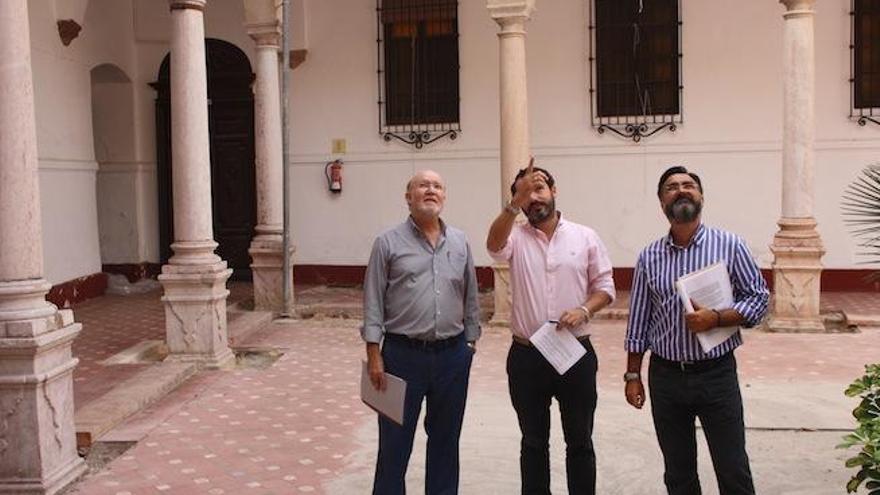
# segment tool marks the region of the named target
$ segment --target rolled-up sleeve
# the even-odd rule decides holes
[[[638,260],[634,272],[634,277],[631,290],[629,316],[625,340],[625,348],[627,352],[642,353],[648,349],[648,330],[652,309],[652,305],[643,258],[643,253]]]
[[[499,251],[488,251],[489,255],[497,262],[502,263],[509,262],[512,256],[514,239],[517,230],[517,226],[514,226],[505,243]]]
[[[743,318],[743,327],[750,328],[760,324],[767,312],[769,301],[769,292],[766,282],[746,245],[741,239],[737,239],[734,250],[734,257],[730,269],[735,302],[732,308],[738,312]]]
[[[384,237],[379,237],[374,241],[365,276],[363,297],[364,317],[364,322],[361,328],[361,336],[366,343],[380,343],[385,333],[384,323],[385,319],[385,293],[387,282],[387,262],[388,248]]]
[[[588,286],[590,295],[598,291],[602,291],[606,293],[610,296],[612,303],[616,298],[616,292],[613,277],[613,268],[606,248],[600,238],[595,233],[590,241],[590,247],[588,253]]]
[[[464,298],[464,330],[467,342],[475,342],[480,338],[481,334],[478,294],[478,284],[470,245],[466,243],[467,249],[467,259],[464,277],[466,284]]]

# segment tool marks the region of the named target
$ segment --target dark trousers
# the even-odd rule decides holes
[[[721,495],[751,495],[755,493],[746,450],[742,400],[737,375],[735,358],[731,353],[707,369],[684,371],[660,360],[652,355],[649,370],[649,385],[652,413],[659,444],[664,457],[665,467],[664,481],[669,495],[701,495],[697,469],[697,451],[694,418],[699,417],[709,448]]]
[[[413,445],[415,431],[420,413],[422,401],[426,399],[426,414],[424,425],[427,436],[425,495],[454,495],[458,493],[459,475],[459,441],[466,400],[469,374],[473,353],[466,344],[464,337],[460,334],[451,346],[436,349],[414,347],[398,340],[386,339],[382,351],[385,371],[406,380],[407,386],[404,411],[404,424],[401,426],[379,415],[379,446],[373,491],[373,495],[404,495],[406,491],[404,479]]]
[[[569,495],[591,495],[595,493],[596,477],[596,462],[592,439],[592,433],[597,397],[596,387],[597,357],[588,339],[582,342],[588,353],[563,375],[559,375],[536,348],[513,343],[508,353],[507,368],[511,400],[517,415],[522,435],[520,464],[521,472],[521,489],[523,495],[550,495],[550,461],[549,457],[550,411],[551,398],[555,397],[559,405],[566,450],[566,470]]]

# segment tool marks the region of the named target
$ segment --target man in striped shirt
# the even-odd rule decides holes
[[[627,401],[636,408],[644,406],[645,392],[641,377],[643,354],[650,349],[649,382],[652,414],[665,465],[664,481],[669,495],[699,495],[701,491],[697,470],[695,418],[699,417],[707,440],[721,495],[755,494],[746,450],[742,402],[733,350],[743,343],[739,330],[723,343],[705,352],[698,343],[697,334],[718,327],[753,327],[762,320],[767,310],[769,293],[759,269],[744,242],[734,234],[701,224],[703,190],[699,176],[680,166],[667,169],[659,180],[657,192],[661,206],[670,223],[669,234],[647,246],[640,254],[635,268],[625,346],[628,353],[625,392]],[[682,276],[722,261],[727,265],[735,302],[732,307],[720,310],[696,307],[694,312],[686,313],[674,283]]]

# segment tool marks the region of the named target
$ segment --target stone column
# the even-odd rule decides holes
[[[226,308],[227,291],[225,284],[232,271],[213,251],[218,245],[213,239],[206,66],[203,17],[206,0],[169,0],[172,23],[171,46],[172,156],[173,205],[175,242],[171,246],[174,253],[158,278],[164,287],[167,341],[170,360],[202,363],[212,367],[227,364],[233,357],[228,346]]]
[[[526,36],[525,25],[535,8],[535,0],[488,0],[489,15],[500,25],[499,40],[500,74],[500,150],[501,186],[500,205],[505,205],[510,198],[510,185],[519,170],[527,165],[530,157],[528,118],[527,76],[525,40]],[[494,309],[492,324],[507,324],[510,320],[511,304],[509,282],[509,265],[496,263],[493,267],[494,275]]]
[[[249,34],[257,44],[255,94],[255,157],[257,192],[257,218],[256,235],[249,250],[252,260],[252,266],[255,309],[281,313],[283,304],[283,245],[282,241],[283,221],[282,179],[283,171],[281,105],[280,101],[279,68],[280,31],[278,21],[274,17],[266,23],[246,25]]]
[[[819,311],[821,260],[824,250],[813,215],[814,113],[815,62],[814,45],[814,0],[780,0],[785,6],[783,52],[784,106],[782,194],[782,214],[778,223],[779,229],[770,248],[774,255],[774,300],[768,325],[769,331],[786,332],[820,332],[825,330]]]
[[[85,466],[76,449],[72,373],[78,361],[71,355],[71,344],[81,329],[70,310],[59,310],[44,299],[50,287],[43,277],[40,200],[27,0],[5,0],[0,3],[0,150],[0,493],[31,494],[55,494],[84,472]]]

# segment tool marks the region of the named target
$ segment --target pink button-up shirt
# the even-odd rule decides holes
[[[604,245],[593,229],[560,218],[556,230],[550,239],[541,231],[528,224],[514,225],[506,244],[497,252],[489,252],[496,261],[509,263],[512,298],[512,314],[511,329],[514,335],[527,338],[549,320],[558,320],[564,311],[580,307],[595,291],[603,291],[615,299],[615,290],[612,274],[612,266]],[[581,336],[589,334],[586,323],[572,330],[574,335]]]

